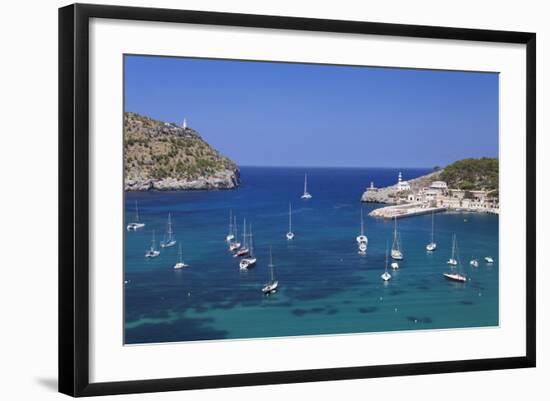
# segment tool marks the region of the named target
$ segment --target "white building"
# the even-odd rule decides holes
[[[182,128],[185,129],[183,130],[187,129],[187,121],[185,117],[183,120]]]
[[[433,181],[430,186],[431,189],[435,189],[446,190],[448,187],[446,182],[442,181]]]
[[[398,175],[397,190],[400,191],[409,191],[411,188],[408,182],[402,180],[402,174],[400,171]]]

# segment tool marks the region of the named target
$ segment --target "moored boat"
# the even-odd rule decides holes
[[[446,263],[452,266],[457,266],[458,262],[456,252],[457,254],[457,245],[456,236],[457,235],[453,234],[452,245],[452,251],[450,259]]]
[[[270,281],[263,286],[262,291],[265,295],[269,295],[275,293],[277,290],[278,286],[278,282],[279,281],[275,280],[274,273],[274,267],[272,255],[272,249],[270,245],[270,262],[268,266],[270,269]]]
[[[179,244],[178,255],[177,263],[175,264],[173,268],[177,270],[180,269],[188,267],[189,265],[185,263],[184,262],[182,258],[182,248],[181,244]]]
[[[256,264],[257,260],[254,254],[253,238],[251,225],[250,227],[250,231],[248,244],[249,248],[248,256],[247,256],[240,260],[239,266],[241,270],[246,270],[252,267]]]
[[[394,218],[394,234],[392,247],[391,252],[391,258],[395,260],[402,260],[403,258],[403,254],[401,250],[399,236],[397,229],[397,220],[395,216]]]
[[[304,185],[304,192],[302,196],[301,195],[301,199],[307,200],[312,198],[312,196],[307,190],[307,173],[305,174]]]
[[[434,219],[435,213],[436,212],[432,211],[432,220],[431,235],[431,239],[430,243],[426,245],[426,249],[428,252],[432,252],[436,250],[437,246],[437,245],[434,240]]]
[[[135,202],[135,220],[134,222],[130,222],[127,226],[127,230],[130,231],[135,231],[145,226],[145,223],[142,223],[140,220],[138,206],[137,199]]]
[[[166,238],[159,244],[163,248],[171,247],[175,245],[176,244],[176,240],[175,240],[173,235],[174,233],[172,227],[171,215],[170,212],[168,215]]]
[[[152,236],[152,240],[150,248],[146,251],[145,256],[147,258],[152,258],[157,257],[161,254],[160,253],[156,248],[155,236],[155,232],[153,229]]]
[[[286,235],[287,240],[292,240],[294,237],[295,236],[293,232],[292,231],[292,207],[290,202],[289,205],[289,229]]]

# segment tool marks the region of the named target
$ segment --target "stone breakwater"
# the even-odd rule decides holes
[[[240,178],[239,169],[233,170],[225,170],[219,171],[207,177],[199,177],[195,179],[179,179],[170,177],[159,179],[125,179],[125,191],[141,191],[156,190],[160,191],[179,190],[202,190],[225,189],[231,189],[237,187],[240,183]]]

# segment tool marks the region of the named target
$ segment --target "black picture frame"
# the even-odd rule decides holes
[[[59,8],[59,391],[72,396],[85,396],[243,386],[411,375],[535,367],[536,362],[536,181],[535,177],[536,155],[536,34],[532,33],[333,20],[164,9],[78,4]],[[524,356],[515,357],[404,364],[238,374],[114,382],[90,383],[89,378],[89,187],[88,175],[89,171],[88,127],[89,95],[88,63],[89,59],[89,22],[91,18],[150,21],[227,26],[394,36],[525,44],[526,48],[526,150],[527,154],[526,233],[526,352]]]

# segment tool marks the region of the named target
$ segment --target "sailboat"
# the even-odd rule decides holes
[[[303,199],[307,200],[312,198],[312,196],[307,190],[307,173],[305,174],[304,187],[304,192],[302,196],[301,195],[301,199]]]
[[[291,240],[294,238],[294,234],[292,231],[292,220],[291,218],[292,214],[292,210],[291,203],[289,203],[289,230],[286,235],[287,240]]]
[[[168,215],[167,230],[166,236],[164,240],[159,245],[163,248],[171,247],[175,245],[176,241],[173,236],[174,233],[172,229],[171,214],[170,216],[170,212]]]
[[[431,241],[430,243],[426,245],[426,249],[428,252],[432,252],[437,249],[437,245],[434,240],[434,217],[435,213],[433,210],[432,215],[432,222],[431,237]]]
[[[233,223],[232,212],[230,209],[229,222],[229,227],[228,234],[226,237],[226,241],[228,242],[232,241],[235,237],[235,236],[233,232]]]
[[[364,224],[363,213],[363,209],[361,206],[360,219],[360,235],[356,237],[356,240],[358,244],[359,249],[359,253],[365,253],[367,249],[368,243],[368,239],[366,235],[364,235]]]
[[[391,258],[395,260],[401,260],[403,259],[403,255],[400,249],[399,236],[398,237],[397,226],[397,220],[395,216],[394,219],[394,235],[392,247],[391,252]]]
[[[145,256],[147,258],[152,258],[157,257],[161,254],[160,253],[156,248],[155,237],[155,231],[153,230],[152,236],[152,240],[150,249],[146,251]]]
[[[177,263],[174,265],[174,269],[180,269],[188,267],[188,265],[183,262],[182,255],[182,248],[181,244],[179,244],[178,255]]]
[[[458,263],[457,259],[456,258],[456,251],[457,245],[456,240],[456,236],[457,235],[453,234],[452,248],[452,252],[451,257],[446,263],[452,266],[456,266]]]
[[[460,273],[460,265],[459,260],[458,249],[456,239],[456,235],[454,235],[453,240],[453,258],[450,259],[455,261],[455,264],[452,264],[452,266],[458,266],[457,272],[451,273],[444,273],[443,276],[450,280],[464,283],[468,280],[466,276]]]
[[[237,234],[237,226],[236,217],[234,214],[233,218],[233,222],[232,231],[233,238],[229,243],[229,249],[231,252],[235,252],[241,247],[241,243],[238,241]]]
[[[257,260],[254,254],[253,243],[252,227],[250,225],[249,242],[248,244],[249,248],[249,255],[241,260],[239,264],[240,269],[242,270],[246,270],[252,267],[256,264]]]
[[[234,257],[242,257],[248,255],[249,251],[247,244],[246,237],[247,239],[246,226],[246,219],[244,219],[243,226],[243,239],[242,246],[235,252]]]
[[[276,292],[277,291],[278,283],[279,282],[274,279],[274,268],[272,254],[272,249],[270,245],[270,262],[268,266],[270,269],[270,281],[263,286],[262,291],[265,295],[269,295]]]
[[[391,279],[391,275],[388,271],[388,252],[387,245],[386,243],[385,258],[385,271],[381,276],[382,280],[387,281],[388,281]]]
[[[135,221],[128,224],[127,226],[127,230],[129,231],[133,230],[134,231],[138,229],[142,228],[146,225],[144,223],[140,222],[139,217],[138,204],[136,200],[135,202]]]
[[[485,258],[484,256],[484,261],[485,259],[486,263],[490,264],[494,263],[494,261],[492,257],[490,256],[486,256]]]
[[[473,267],[478,267],[479,265],[479,264],[478,260],[472,257],[472,259],[470,261],[470,265]]]

